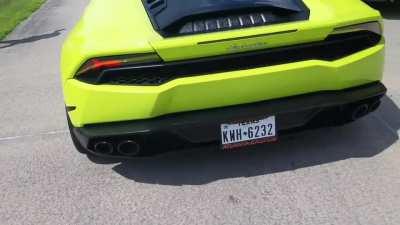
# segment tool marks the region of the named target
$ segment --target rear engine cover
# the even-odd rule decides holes
[[[306,5],[300,0],[183,0],[142,0],[154,27],[160,34],[166,37],[211,32],[257,26],[303,20],[308,20],[310,12]]]

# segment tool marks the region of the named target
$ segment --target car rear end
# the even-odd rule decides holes
[[[259,120],[274,117],[277,133],[307,125],[326,112],[332,113],[347,121],[352,121],[376,109],[386,90],[381,83],[384,58],[384,40],[382,36],[381,17],[379,13],[360,1],[318,1],[310,0],[264,1],[260,6],[251,1],[229,1],[235,4],[218,4],[211,7],[190,1],[186,4],[179,1],[121,0],[117,3],[108,1],[95,0],[91,3],[82,19],[65,43],[62,58],[62,77],[66,105],[72,133],[80,146],[92,153],[114,156],[128,156],[147,155],[204,143],[217,142],[222,143],[221,124]],[[174,3],[181,4],[181,11],[177,11]],[[167,9],[172,6],[176,12]]]

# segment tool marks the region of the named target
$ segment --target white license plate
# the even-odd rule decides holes
[[[229,124],[221,124],[221,131],[222,149],[230,149],[252,145],[275,141],[277,140],[276,129],[276,122],[275,115],[267,118],[259,120],[253,121],[242,122]]]

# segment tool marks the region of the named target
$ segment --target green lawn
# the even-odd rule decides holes
[[[0,40],[6,36],[10,32],[22,21],[31,15],[31,13],[38,9],[46,0],[0,0]]]

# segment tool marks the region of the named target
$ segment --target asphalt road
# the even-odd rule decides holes
[[[0,225],[42,224],[150,224],[174,225],[181,224],[261,224],[281,224],[396,225],[400,224],[400,147],[399,143],[400,115],[400,79],[397,75],[400,70],[400,10],[386,9],[387,62],[384,82],[389,87],[389,93],[379,111],[355,123],[346,126],[308,131],[285,137],[280,143],[258,147],[251,150],[231,154],[219,152],[213,146],[187,153],[175,153],[160,157],[122,162],[101,162],[91,160],[79,154],[74,150],[67,131],[58,71],[60,46],[68,31],[77,20],[88,0],[49,0],[40,11],[7,38],[12,42],[0,43]]]

